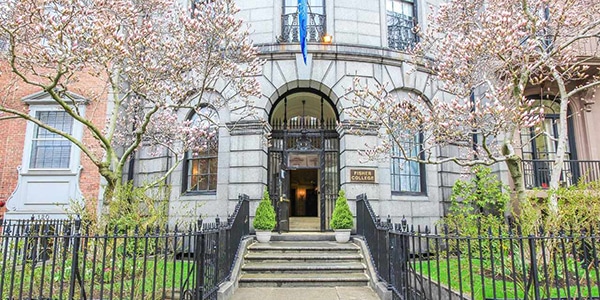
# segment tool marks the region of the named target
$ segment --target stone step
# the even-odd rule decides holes
[[[310,242],[306,241],[275,241],[277,242],[265,243],[253,243],[248,249],[252,252],[278,252],[282,253],[307,252],[319,252],[356,253],[360,251],[360,249],[357,245],[350,243],[346,243],[342,244],[334,242],[324,241],[314,241]]]
[[[359,253],[349,254],[330,252],[313,252],[307,253],[303,252],[297,253],[273,253],[271,252],[249,253],[243,258],[247,261],[260,261],[283,262],[289,261],[302,262],[329,261],[361,261],[363,257]]]
[[[260,263],[256,262],[248,263],[242,266],[242,271],[249,273],[259,273],[263,274],[270,273],[288,273],[286,274],[294,273],[298,274],[303,273],[318,273],[322,272],[329,273],[341,273],[364,272],[365,266],[360,262],[324,262],[320,261],[311,263],[285,262],[276,263],[270,262],[262,262]]]
[[[358,273],[345,273],[341,274],[333,273],[290,274],[283,273],[281,274],[271,274],[267,273],[257,274],[243,274],[239,281],[239,287],[309,287],[346,286],[366,286],[368,283],[368,277],[362,272]]]
[[[254,243],[248,247],[248,251],[244,257],[244,263],[239,283],[240,287],[303,287],[346,286],[365,286],[368,282],[368,277],[365,272],[364,258],[359,247],[352,243],[339,244],[333,241],[321,240],[314,241],[300,240],[290,241],[273,241],[269,243]]]
[[[279,234],[274,232],[271,237],[271,241],[335,241],[335,237],[333,232],[287,232]]]

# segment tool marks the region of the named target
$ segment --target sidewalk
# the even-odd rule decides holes
[[[313,299],[320,300],[380,300],[372,288],[366,287],[305,287],[283,288],[273,288],[269,287],[255,288],[238,288],[232,298],[232,300],[293,300],[304,299],[309,300]]]

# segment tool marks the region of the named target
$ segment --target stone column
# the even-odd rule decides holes
[[[250,198],[250,215],[253,216],[256,208],[264,190],[267,185],[268,173],[268,147],[266,135],[271,131],[270,125],[265,122],[257,120],[244,120],[246,121],[231,122],[227,124],[230,133],[229,154],[230,158],[228,180],[227,184],[229,201],[229,209],[231,212],[237,203],[239,194],[247,194]]]
[[[349,120],[351,121],[342,121],[338,127],[338,132],[340,136],[340,188],[345,191],[352,211],[356,214],[356,208],[355,197],[360,194],[366,193],[371,204],[374,210],[378,211],[377,201],[380,199],[380,185],[382,181],[379,169],[378,162],[373,160],[368,160],[358,152],[368,149],[368,145],[377,145],[378,140],[377,131],[379,127],[376,123],[360,121]],[[373,172],[374,178],[360,178],[356,176]],[[351,172],[355,172],[355,177],[351,177]],[[387,182],[389,187],[389,180],[383,182]]]

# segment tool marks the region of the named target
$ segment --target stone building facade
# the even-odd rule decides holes
[[[298,41],[297,0],[253,0],[236,2],[241,10],[238,16],[249,24],[252,32],[251,37],[265,62],[260,79],[262,96],[254,101],[260,118],[254,120],[242,119],[233,111],[222,110],[213,112],[220,128],[218,142],[204,153],[188,156],[182,165],[167,179],[171,189],[169,214],[173,220],[190,218],[224,216],[233,211],[239,194],[248,194],[252,200],[252,214],[265,188],[269,190],[274,202],[284,199],[290,200],[288,210],[290,230],[327,230],[334,202],[339,189],[343,189],[350,200],[363,193],[367,195],[376,214],[398,221],[405,216],[414,225],[432,225],[443,215],[451,186],[460,174],[461,168],[451,165],[423,165],[390,159],[367,161],[359,153],[369,145],[380,143],[377,133],[379,128],[373,124],[362,124],[359,129],[347,112],[352,104],[346,97],[355,76],[370,83],[385,83],[389,92],[402,96],[417,95],[425,99],[445,99],[451,96],[438,89],[427,70],[414,62],[404,50],[418,42],[413,29],[414,24],[427,27],[427,16],[440,0],[309,0],[308,56],[304,64]],[[595,101],[600,95],[591,92],[573,103],[572,111],[577,112],[572,119],[570,159],[567,172],[582,174],[600,170],[600,139],[593,133],[600,125],[594,121],[600,118],[600,112]],[[9,214],[24,216],[32,213],[15,204],[27,202],[28,195],[21,192],[22,169],[16,176],[17,166],[23,164],[29,155],[25,136],[26,122],[11,121],[15,131],[2,133],[3,144],[0,148],[0,157],[3,157],[0,200],[8,199],[16,209]],[[551,159],[551,141],[541,141],[532,146],[524,164],[526,184],[530,188],[543,186],[546,162]],[[137,182],[169,169],[171,159],[167,156],[154,156],[143,149],[137,153],[129,171]],[[100,180],[98,174],[88,174],[85,164],[79,179],[79,188],[85,197],[97,197]],[[33,105],[27,98],[32,93],[23,92],[14,105]],[[497,166],[496,171],[509,184],[505,166]],[[531,96],[540,96],[539,87],[531,87]],[[439,149],[437,155],[443,156],[454,149]],[[190,112],[181,112],[181,118],[190,118]],[[95,107],[95,116],[100,116],[102,109]],[[218,95],[228,91],[216,89]]]
[[[233,209],[238,194],[245,193],[252,199],[259,199],[264,188],[268,188],[273,199],[289,198],[290,229],[303,229],[295,227],[294,217],[314,218],[310,228],[326,230],[338,190],[343,189],[351,200],[358,194],[366,193],[377,214],[399,219],[405,216],[418,224],[433,224],[442,214],[439,171],[437,166],[413,166],[411,170],[402,170],[388,161],[367,161],[358,153],[367,146],[378,143],[377,127],[368,124],[359,132],[350,129],[356,126],[346,111],[352,104],[345,96],[355,77],[360,77],[372,83],[387,83],[391,92],[402,94],[416,94],[428,99],[447,96],[432,85],[428,73],[418,68],[402,50],[416,43],[416,36],[411,29],[417,22],[424,26],[430,3],[416,3],[412,1],[381,1],[377,0],[357,1],[310,1],[308,57],[305,65],[298,42],[297,19],[297,1],[239,1],[240,17],[251,25],[253,43],[257,45],[265,62],[260,80],[263,96],[255,101],[261,119],[267,122],[243,121],[239,123],[226,112],[218,112],[222,128],[219,138],[217,183],[215,193],[180,193],[186,189],[178,187],[186,173],[185,168],[172,177],[174,205],[182,208],[173,211],[182,212],[200,198],[206,203],[197,210],[205,214],[225,214]],[[270,140],[265,140],[265,134],[270,135]]]

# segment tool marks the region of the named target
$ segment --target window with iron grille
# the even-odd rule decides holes
[[[411,49],[418,41],[415,29],[417,22],[417,6],[415,0],[387,0],[386,4],[387,16],[388,42],[388,47],[395,49],[402,50]]]
[[[50,131],[35,124],[32,140],[32,148],[29,168],[34,169],[66,169],[70,167],[71,148],[73,143],[56,133]],[[73,122],[73,118],[63,111],[36,111],[36,118],[51,127],[72,135]]]
[[[197,11],[202,10],[202,6],[207,5],[209,6],[207,7],[211,7],[210,5],[215,1],[213,0],[192,0],[191,3],[191,10],[192,14],[191,15],[192,17],[196,17],[197,15]]]
[[[411,193],[420,194],[425,193],[424,165],[420,163],[404,159],[404,155],[401,151],[400,146],[393,142],[391,157],[391,167],[390,171],[391,175],[391,189],[393,193]],[[422,134],[419,133],[411,138],[404,141],[401,146],[404,150],[407,157],[421,157]]]
[[[527,188],[539,187],[548,188],[550,183],[553,163],[556,159],[556,153],[558,145],[558,140],[560,112],[560,106],[559,99],[550,95],[534,96],[528,98],[532,99],[536,99],[536,106],[544,107],[544,120],[534,127],[525,129],[521,132],[524,175],[525,184]],[[567,121],[567,137],[563,168],[560,181],[568,185],[575,184],[581,174],[577,159],[576,146],[573,138],[574,134],[573,129],[573,118],[569,117]],[[571,110],[568,109],[567,115],[571,116]]]
[[[184,168],[187,175],[183,183],[185,193],[193,193],[197,192],[206,193],[215,193],[217,189],[218,159],[218,119],[216,111],[207,106],[199,109],[199,114],[195,113],[192,117],[191,120],[204,128],[207,128],[208,132],[204,145],[200,151],[189,151],[186,155],[186,159],[184,164]]]
[[[308,5],[307,26],[307,42],[320,42],[323,36],[326,32],[326,27],[325,0],[307,0]],[[282,25],[282,33],[279,39],[282,42],[287,42],[294,43],[299,42],[298,0],[283,0]]]
[[[555,158],[558,140],[560,104],[555,100],[547,100],[555,98],[552,96],[544,96],[545,99],[540,100],[539,106],[543,106],[545,114],[544,119],[538,126],[530,128],[522,132],[523,152],[523,158],[527,160],[554,160]],[[567,160],[571,159],[574,146],[571,140],[567,138],[565,158]],[[572,118],[568,118],[568,133],[572,127]]]

